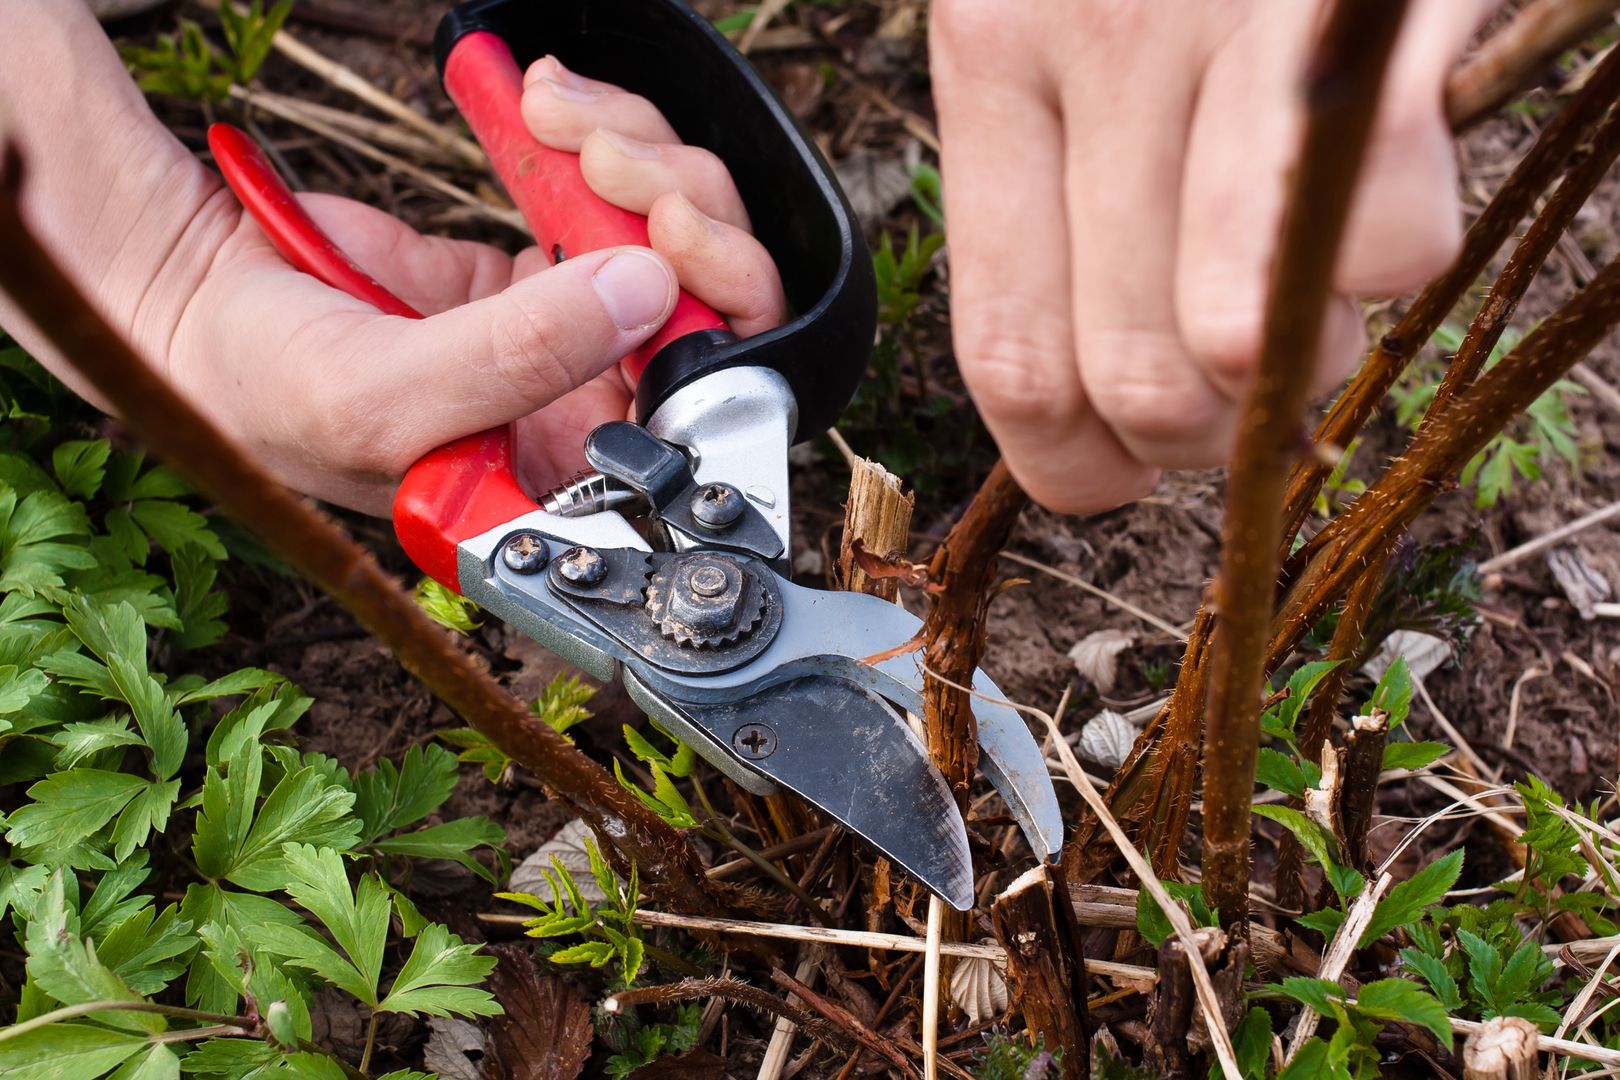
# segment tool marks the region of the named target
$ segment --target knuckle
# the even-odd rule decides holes
[[[510,313],[490,319],[487,375],[493,383],[506,389],[535,409],[548,404],[571,389],[564,349],[569,321],[551,304],[540,301],[523,305],[510,297],[502,297]]]
[[[1087,382],[1093,407],[1113,429],[1136,439],[1151,443],[1176,444],[1194,440],[1213,426],[1219,410],[1218,395],[1180,352],[1179,344],[1156,332],[1132,332],[1081,342],[1088,368],[1100,376]]]
[[[1245,381],[1252,377],[1257,367],[1262,338],[1262,319],[1258,311],[1234,305],[1223,305],[1193,312],[1182,320],[1180,329],[1187,347],[1208,372],[1227,383]]]
[[[973,334],[973,340],[964,343],[960,364],[964,379],[984,413],[1002,423],[1051,423],[1067,421],[1081,411],[1083,398],[1069,345],[1062,339],[1031,332],[1031,328],[1001,325]]]

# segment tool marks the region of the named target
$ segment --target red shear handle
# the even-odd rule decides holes
[[[577,155],[544,147],[531,136],[521,116],[522,75],[508,45],[494,34],[475,31],[457,41],[444,65],[444,85],[490,158],[509,193],[531,227],[540,246],[555,259],[620,245],[648,245],[646,219],[601,200],[586,186]],[[419,567],[446,586],[459,591],[456,545],[536,508],[519,487],[512,472],[510,437],[504,429],[458,440],[429,454],[408,471],[394,501],[395,529],[403,546]],[[722,317],[683,292],[662,330],[623,362],[627,376],[636,380],[654,354],[667,343],[694,331],[726,328]]]

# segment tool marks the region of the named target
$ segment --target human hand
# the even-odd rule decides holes
[[[1079,0],[1062,8],[981,0],[938,0],[931,11],[932,65],[941,132],[951,251],[954,336],[963,376],[1013,473],[1034,499],[1053,509],[1078,512],[1106,508],[1147,493],[1163,468],[1204,467],[1226,460],[1239,407],[1256,367],[1270,264],[1301,116],[1296,93],[1323,3],[1277,0],[1174,4],[1145,0]],[[1500,0],[1413,0],[1391,65],[1344,241],[1320,350],[1315,390],[1325,392],[1343,379],[1362,353],[1363,333],[1353,296],[1395,294],[1418,286],[1449,264],[1462,235],[1452,142],[1443,107],[1444,80],[1473,32]]]
[[[650,216],[652,250],[627,248],[578,255],[553,268],[535,248],[511,258],[490,246],[423,236],[381,211],[335,196],[306,196],[310,214],[356,262],[428,318],[418,321],[387,317],[287,266],[249,220],[230,226],[181,317],[167,353],[169,378],[290,485],[335,502],[384,515],[402,472],[426,452],[459,436],[515,420],[516,471],[531,491],[546,488],[583,464],[583,437],[598,423],[627,416],[633,393],[614,363],[656,331],[673,307],[675,280],[729,318],[743,337],[778,324],[786,307],[772,260],[747,231],[747,215],[724,167],[707,152],[682,146],[656,109],[640,98],[579,78],[548,58],[531,67],[523,106],[537,137],[554,148],[581,151],[589,185],[610,202]]]

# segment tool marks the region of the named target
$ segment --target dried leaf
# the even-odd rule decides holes
[[[977,957],[960,958],[950,980],[949,992],[952,1002],[966,1014],[970,1023],[975,1025],[999,1016],[1008,1006],[1008,989],[1003,972],[988,959]]]
[[[508,891],[527,893],[549,903],[557,900],[551,885],[540,868],[552,869],[551,859],[554,855],[569,872],[576,883],[582,896],[591,904],[601,903],[607,898],[593,878],[586,840],[594,840],[594,834],[582,818],[576,818],[563,825],[555,834],[521,862],[513,871],[509,880]]]
[[[1108,693],[1113,689],[1117,676],[1117,656],[1134,643],[1133,636],[1122,631],[1110,628],[1096,631],[1084,638],[1073,647],[1068,654],[1081,675],[1093,682],[1101,692]]]
[[[479,1026],[461,1018],[429,1018],[430,1035],[424,1050],[424,1065],[445,1080],[482,1080],[481,1063],[486,1051],[486,1036]]]
[[[594,1036],[589,1007],[560,977],[538,975],[530,951],[519,946],[502,946],[491,949],[499,961],[490,978],[489,989],[504,1008],[504,1015],[489,1022],[488,1045],[483,1080],[575,1080],[589,1059]]]
[[[1139,733],[1137,729],[1120,713],[1104,709],[1082,727],[1077,739],[1077,754],[1108,769],[1117,769],[1125,762]]]
[[[1547,564],[1564,595],[1584,620],[1592,620],[1596,614],[1596,604],[1607,601],[1612,594],[1610,582],[1590,564],[1578,548],[1566,546],[1549,550],[1545,556]]]
[[[1412,679],[1422,679],[1445,664],[1452,657],[1452,645],[1447,639],[1415,631],[1397,630],[1387,637],[1376,654],[1364,664],[1362,670],[1375,680],[1380,680],[1397,658],[1404,657]]]
[[[899,155],[883,155],[860,148],[834,164],[834,173],[858,218],[865,225],[870,227],[880,222],[910,196],[912,176]]]

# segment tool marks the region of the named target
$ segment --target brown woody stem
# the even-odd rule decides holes
[[[335,598],[446,704],[581,813],[618,856],[635,862],[648,889],[664,903],[691,912],[720,913],[725,906],[686,839],[617,785],[613,776],[541,721],[470,660],[377,563],[329,518],[283,487],[215,429],[148,366],[84,298],[35,239],[19,215],[17,194],[23,170],[15,155],[3,155],[0,166],[0,287],[71,363],[117,409],[127,425],[211,499],[264,540],[273,551]]]
[[[1453,130],[1460,132],[1491,115],[1546,74],[1560,55],[1579,44],[1612,19],[1620,3],[1615,0],[1533,0],[1518,11],[1510,23],[1487,39],[1452,75],[1446,88],[1446,111]]]
[[[1378,99],[1382,78],[1406,5],[1404,0],[1353,3],[1341,0],[1328,15],[1306,86],[1307,121],[1303,148],[1290,190],[1268,306],[1258,374],[1242,416],[1228,479],[1228,501],[1217,595],[1217,621],[1212,640],[1204,748],[1204,893],[1226,928],[1242,937],[1247,928],[1252,796],[1257,753],[1260,694],[1276,586],[1284,484],[1295,453],[1340,241]]]

